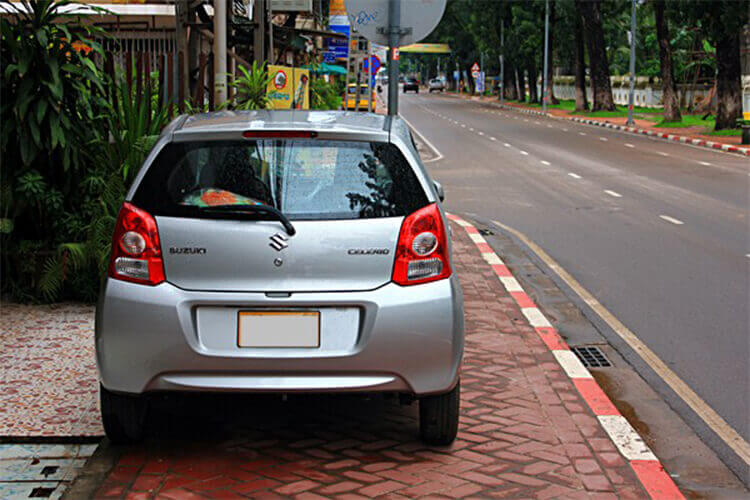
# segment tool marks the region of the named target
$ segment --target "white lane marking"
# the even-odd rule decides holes
[[[568,129],[567,128],[563,128],[562,131],[567,132],[568,132]]]
[[[443,154],[422,134],[401,114],[398,115],[402,117],[401,118],[419,137],[422,140],[431,148],[436,155],[436,157],[428,160],[423,161],[423,163],[435,162],[444,158]]]
[[[490,140],[494,141],[498,140],[494,137],[490,137]]]
[[[660,155],[665,157],[669,156],[669,154],[664,152],[658,151],[660,152],[656,152]]]
[[[568,350],[555,350],[551,350],[556,359],[570,379],[577,378],[593,378],[591,374],[572,351]]]
[[[657,460],[657,458],[625,418],[621,415],[604,415],[597,417],[602,426],[613,441],[623,456],[629,460]]]
[[[614,191],[610,190],[605,190],[604,192],[609,195],[613,197],[620,198],[622,197],[622,195]]]
[[[624,145],[629,148],[635,148],[635,146],[634,145],[629,143],[625,143]]]
[[[537,121],[536,121],[533,123],[540,125],[541,125],[541,122]]]
[[[569,173],[568,174],[568,175],[576,179],[581,179],[581,176],[575,173],[571,173],[573,172]]]
[[[525,151],[521,150],[520,149],[520,154],[525,156],[529,155],[529,153]]]
[[[499,279],[502,283],[505,288],[507,292],[522,292],[524,291],[519,282],[513,277],[499,276]]]
[[[484,136],[484,134],[481,130],[480,132],[479,130],[478,135],[483,136]]]
[[[500,222],[493,220],[494,224],[514,235],[523,242],[564,282],[621,338],[641,357],[668,386],[672,388],[679,397],[746,463],[750,465],[750,444],[733,428],[665,363],[642,341],[588,291],[538,245],[524,234]]]
[[[469,131],[473,132],[474,130],[474,128],[470,127],[469,126]]]
[[[745,255],[747,258],[750,258],[750,253],[749,253]]]
[[[553,126],[549,124],[545,125],[548,127],[546,128],[553,128]]]
[[[552,325],[546,318],[537,307],[529,307],[527,308],[522,308],[521,311],[527,319],[532,327],[551,327]]]
[[[710,166],[711,164],[710,162],[700,161],[698,163],[704,166]]]
[[[607,140],[608,142],[608,139],[604,137],[603,137],[598,138],[602,141],[606,142]]]
[[[530,121],[527,119],[522,120],[525,122],[526,122]]]
[[[504,143],[504,146],[508,148],[512,147],[510,146],[512,145],[508,143]]]
[[[660,218],[666,221],[676,225],[682,225],[685,223],[675,218],[665,215],[659,215]]]
[[[583,136],[588,135],[584,132],[579,132],[579,135]]]
[[[463,128],[466,128],[466,125],[465,124],[461,124],[462,129]]]
[[[541,161],[542,164],[548,166],[552,164],[548,161],[544,160]]]

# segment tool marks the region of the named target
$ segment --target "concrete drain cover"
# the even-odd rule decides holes
[[[611,363],[604,354],[598,347],[588,346],[580,346],[578,347],[573,347],[572,350],[583,364],[588,368],[597,368],[612,367]]]

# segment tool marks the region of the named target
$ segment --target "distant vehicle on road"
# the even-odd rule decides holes
[[[408,127],[400,117],[333,111],[262,111],[215,112],[178,118],[164,130],[126,196],[117,220],[109,266],[97,309],[95,330],[103,427],[113,444],[141,440],[152,394],[185,391],[236,393],[352,392],[397,394],[418,400],[420,435],[427,444],[448,445],[457,437],[460,393],[459,372],[464,344],[463,297],[452,263],[448,224],[442,205],[442,187],[432,180],[420,160]]]
[[[416,78],[411,77],[407,77],[404,81],[403,86],[403,92],[405,93],[410,90],[416,92],[414,93],[419,93],[419,83]]]
[[[368,111],[368,94],[371,90],[367,84],[360,84],[360,96],[359,103],[355,102],[357,99],[357,84],[353,83],[348,85],[348,99],[346,95],[342,97],[342,105],[346,110],[363,111]],[[372,109],[375,110],[375,93],[373,92],[371,96],[372,102]]]
[[[434,78],[429,81],[428,88],[429,92],[431,93],[434,91],[438,91],[443,92],[445,89],[445,85],[442,79],[436,78]]]

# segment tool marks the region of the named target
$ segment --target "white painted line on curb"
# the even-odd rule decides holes
[[[522,308],[521,311],[527,319],[532,327],[552,327],[551,323],[547,319],[541,312],[537,307],[529,307],[525,308]]]
[[[505,288],[509,292],[522,292],[524,291],[519,282],[513,277],[499,276],[499,279]]]
[[[474,243],[486,243],[486,241],[481,234],[473,233],[469,233],[469,235],[471,239]]]
[[[599,421],[624,457],[629,460],[657,460],[656,457],[629,423],[622,415],[603,415],[597,417]]]
[[[552,164],[548,161],[544,160],[541,161],[542,164],[548,166]]]
[[[504,265],[504,263],[500,258],[495,252],[490,252],[492,253],[482,253],[482,255],[487,263],[491,265]]]
[[[572,351],[568,350],[557,350],[553,350],[551,351],[570,379],[593,378],[591,374]]]
[[[675,218],[665,215],[659,215],[660,218],[666,221],[676,225],[682,225],[685,223]]]
[[[572,173],[568,173],[569,176],[575,178],[575,179],[579,179],[583,178],[579,175],[571,172]]]
[[[610,190],[604,190],[605,193],[613,197],[620,198],[622,197],[622,195],[614,191]]]

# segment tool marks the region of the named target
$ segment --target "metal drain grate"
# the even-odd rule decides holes
[[[35,487],[29,495],[29,498],[49,498],[54,492],[55,488],[53,487]]]
[[[584,346],[579,347],[573,347],[572,350],[583,364],[588,368],[595,368],[612,367],[611,363],[604,354],[598,347]]]
[[[479,233],[484,236],[487,236],[494,235],[494,233],[492,230],[488,229],[479,229]]]

